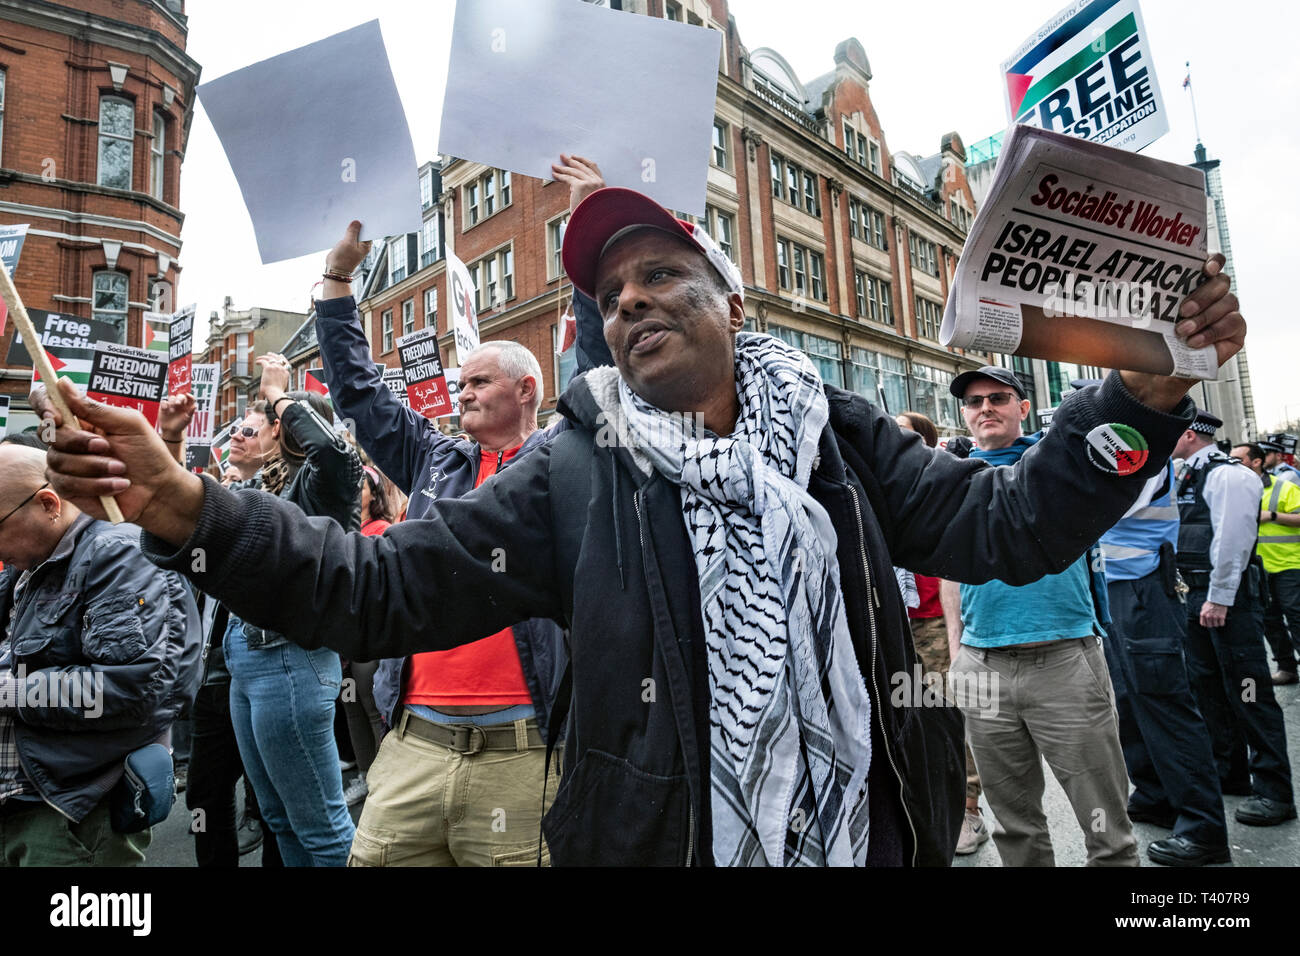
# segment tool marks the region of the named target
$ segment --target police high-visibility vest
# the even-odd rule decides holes
[[[1276,573],[1280,571],[1300,569],[1300,527],[1290,527],[1274,522],[1264,522],[1260,524],[1257,552],[1267,572]],[[1262,490],[1262,510],[1276,512],[1280,514],[1300,512],[1300,485],[1268,475],[1271,480],[1270,484]]]
[[[1164,541],[1176,546],[1179,529],[1179,511],[1175,500],[1173,464],[1168,462],[1163,490],[1149,504],[1131,515],[1122,519],[1100,538],[1107,581],[1132,580],[1144,577],[1155,571],[1159,563],[1159,548]]]

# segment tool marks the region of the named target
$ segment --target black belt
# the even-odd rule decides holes
[[[430,721],[414,713],[405,707],[396,729],[399,736],[412,735],[432,743],[469,755],[485,751],[517,751],[541,748],[545,745],[534,717],[526,721],[525,741],[521,741],[514,723],[492,726],[461,724],[448,725]]]

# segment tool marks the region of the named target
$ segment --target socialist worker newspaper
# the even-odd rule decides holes
[[[945,346],[1201,379],[1215,379],[1219,367],[1214,347],[1191,349],[1174,334],[1180,303],[1206,279],[1207,232],[1204,178],[1199,170],[1019,124],[1008,134],[987,196],[972,227],[960,259],[944,315],[940,339]]]

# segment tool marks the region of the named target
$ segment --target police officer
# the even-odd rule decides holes
[[[1101,538],[1112,623],[1105,646],[1116,702],[1125,761],[1134,789],[1128,804],[1129,818],[1174,830],[1171,837],[1150,843],[1148,854],[1153,862],[1177,867],[1230,862],[1225,814],[1208,731],[1193,698],[1184,657],[1187,611],[1177,591],[1174,551],[1180,526],[1172,461],[1163,473],[1151,479],[1130,511]]]
[[[1265,452],[1264,471],[1285,481],[1300,484],[1300,470],[1287,461],[1287,447],[1285,443],[1289,437],[1284,433],[1271,435],[1265,440],[1259,441],[1259,447]],[[1295,439],[1290,437],[1290,447],[1293,451],[1295,447]]]
[[[1262,480],[1260,521],[1256,552],[1263,566],[1269,597],[1264,617],[1264,633],[1279,669],[1271,676],[1274,685],[1297,684],[1297,651],[1300,647],[1300,485],[1264,470],[1267,459],[1266,442],[1255,444],[1247,443],[1233,447],[1231,454],[1252,469]]]
[[[1217,450],[1213,437],[1222,420],[1201,410],[1175,447],[1174,456],[1185,459],[1177,480],[1176,495],[1181,525],[1177,550],[1177,566],[1188,585],[1187,667],[1211,736],[1221,779],[1230,776],[1234,734],[1240,734],[1249,746],[1250,797],[1236,811],[1237,822],[1260,826],[1275,825],[1296,817],[1282,711],[1275,700],[1262,639],[1259,569],[1251,564],[1260,507],[1259,477],[1239,462]],[[1225,793],[1234,781],[1226,780],[1222,786]]]

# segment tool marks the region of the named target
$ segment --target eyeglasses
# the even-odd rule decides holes
[[[250,438],[255,437],[258,433],[259,429],[246,425],[242,426],[236,425],[232,425],[230,430],[232,438],[241,434],[245,438]]]
[[[985,395],[971,396],[962,397],[962,404],[968,409],[978,409],[982,407],[986,398],[994,407],[1001,407],[1006,405],[1017,396],[1012,392],[997,392]]]
[[[0,525],[18,511],[30,502],[43,490],[50,486],[47,480],[44,484],[34,491],[18,505],[0,519]]]

